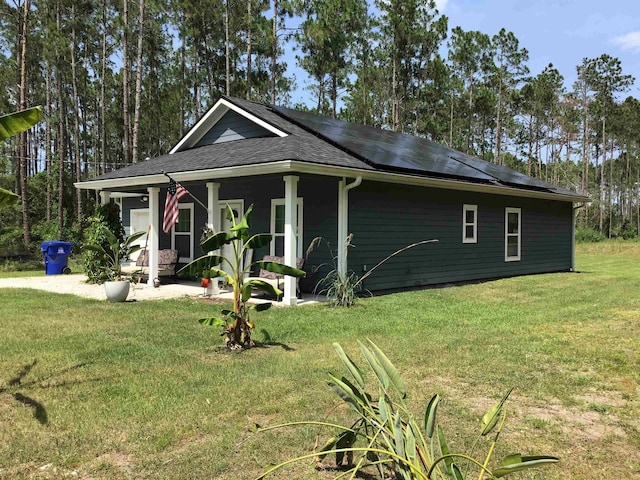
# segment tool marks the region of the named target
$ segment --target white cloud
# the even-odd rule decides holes
[[[638,31],[633,31],[626,34],[615,37],[612,40],[613,43],[618,45],[624,50],[629,50],[634,51],[640,53],[640,30],[636,30]]]

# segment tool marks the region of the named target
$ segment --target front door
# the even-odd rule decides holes
[[[148,233],[149,225],[149,209],[130,209],[130,228],[129,235],[143,231]],[[143,235],[134,243],[144,249],[148,244],[147,235]],[[131,255],[131,259],[134,263],[140,253],[139,250]]]

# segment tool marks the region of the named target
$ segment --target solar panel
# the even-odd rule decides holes
[[[553,191],[564,191],[542,181],[530,177],[507,167],[492,164],[441,145],[427,139],[356,124],[280,107],[273,106],[273,110],[277,113],[378,168],[390,170],[398,170],[438,177],[453,178],[485,183],[498,183],[525,188]]]

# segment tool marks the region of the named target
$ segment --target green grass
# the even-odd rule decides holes
[[[366,299],[348,311],[322,306],[276,309],[256,315],[258,348],[237,354],[223,350],[218,330],[199,325],[195,319],[219,310],[217,305],[194,299],[116,304],[25,290],[0,289],[0,478],[188,479],[197,478],[251,479],[268,464],[313,450],[315,429],[303,428],[258,434],[251,431],[254,424],[268,425],[293,420],[324,419],[336,402],[326,385],[328,371],[343,373],[330,344],[337,341],[357,360],[356,340],[369,337],[383,349],[402,372],[418,416],[434,392],[445,397],[438,413],[454,448],[470,446],[482,412],[512,385],[516,388],[508,404],[510,413],[497,457],[517,450],[524,454],[558,454],[562,463],[513,478],[582,479],[638,477],[640,452],[640,243],[608,242],[578,247],[578,274],[537,275],[464,286],[412,292]],[[297,465],[276,478],[332,478],[336,473],[315,472],[310,463]],[[29,365],[32,369],[10,384]]]

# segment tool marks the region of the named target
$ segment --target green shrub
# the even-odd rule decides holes
[[[120,218],[118,205],[114,203],[109,203],[97,206],[94,215],[90,217],[86,220],[86,226],[84,233],[83,244],[100,245],[105,249],[109,249],[109,241],[107,232],[111,232],[120,242],[124,241],[124,231]],[[103,262],[100,254],[93,250],[84,250],[81,244],[76,251],[82,250],[82,262],[83,270],[86,274],[90,282],[97,283],[102,283],[109,280],[108,272],[103,267]]]
[[[23,241],[23,230],[20,228],[9,228],[1,231],[0,236],[0,257],[15,257],[29,255],[28,249],[25,248]]]
[[[576,229],[575,236],[576,242],[581,243],[594,243],[601,242],[606,240],[606,236],[603,234],[591,228],[581,228]]]

